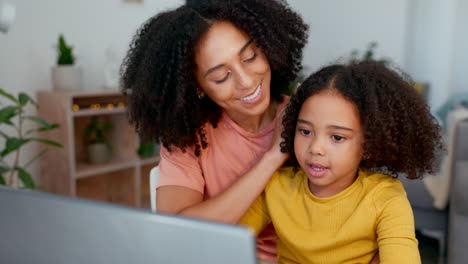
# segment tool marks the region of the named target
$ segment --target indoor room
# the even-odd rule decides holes
[[[357,64],[368,61],[374,61],[401,75],[417,93],[430,121],[438,125],[441,145],[428,166],[417,165],[418,179],[406,179],[407,174],[382,163],[385,171],[402,183],[414,217],[414,233],[422,263],[467,263],[468,252],[463,249],[468,236],[468,113],[468,31],[468,0],[397,0],[393,1],[345,0],[125,0],[82,1],[60,0],[0,0],[0,223],[1,229],[0,247],[6,263],[30,263],[34,258],[41,263],[107,263],[150,262],[179,264],[188,262],[223,263],[304,263],[309,261],[283,260],[263,262],[261,255],[255,253],[255,237],[246,229],[235,225],[266,186],[269,178],[283,163],[269,170],[262,169],[264,158],[271,150],[272,137],[280,139],[274,125],[266,126],[261,120],[280,120],[279,109],[289,107],[288,101],[311,75],[331,64]],[[249,138],[245,146],[234,140],[232,148],[224,139],[212,137],[210,133],[221,129],[238,130],[244,127],[234,118],[238,105],[225,100],[230,82],[238,81],[228,90],[245,96],[238,100],[247,105],[240,118],[256,111],[255,97],[266,95],[264,79],[249,95],[238,87],[249,84],[248,71],[260,76],[256,68],[263,57],[268,67],[267,78],[272,86],[283,84],[289,99],[267,106],[274,114],[260,117],[261,128],[267,127],[270,136],[267,142]],[[252,51],[254,55],[238,62],[228,55],[237,38],[249,40],[235,56]],[[417,141],[418,133],[411,131],[423,122],[409,110],[407,114],[409,145]],[[240,28],[233,40],[213,26],[219,21],[229,21],[224,27]],[[177,175],[192,171],[201,177],[188,177],[178,187],[166,174]],[[199,54],[214,54],[224,60],[203,74],[203,69],[218,58]],[[257,13],[248,6],[259,7],[271,1],[276,7]],[[237,152],[245,152],[226,164],[220,156]],[[273,35],[289,29],[284,38],[295,38],[296,46]],[[210,179],[208,173],[221,174],[225,173],[229,179]],[[379,263],[387,254],[383,251],[372,258],[372,263]],[[431,140],[434,145],[417,145],[421,153],[438,144]],[[387,105],[407,102],[395,95]],[[210,36],[223,35],[209,47]],[[180,91],[174,88],[183,81],[187,82]],[[252,176],[257,169],[268,176]],[[225,209],[214,208],[226,199]],[[208,24],[208,30],[190,20]],[[180,47],[176,39],[189,39]],[[261,32],[264,23],[271,31]],[[256,193],[243,198],[242,192]],[[265,39],[261,44],[254,33]],[[281,74],[287,66],[291,73]],[[242,130],[243,138],[251,132]],[[209,12],[219,12],[211,18]],[[424,171],[433,167],[432,174]],[[157,47],[152,54],[149,47]],[[78,226],[73,232],[67,228]],[[299,157],[294,161],[301,166]]]

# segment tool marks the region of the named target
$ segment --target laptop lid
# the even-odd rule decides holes
[[[130,264],[145,263],[180,264],[184,263],[225,264],[252,264],[256,263],[255,250],[255,243],[252,233],[243,227],[153,213],[140,209],[32,191],[17,190],[0,186],[0,263],[26,263],[43,264],[66,263],[121,263]]]

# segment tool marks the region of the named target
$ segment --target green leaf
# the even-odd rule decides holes
[[[3,176],[4,173],[9,171],[10,169],[6,167],[0,167],[0,185],[6,185],[6,182]]]
[[[11,170],[7,167],[0,167],[0,174],[5,174],[3,173],[7,172]]]
[[[153,142],[149,142],[145,143],[142,143],[139,147],[137,151],[138,154],[143,157],[151,157],[155,154],[156,144]]]
[[[0,111],[0,123],[14,124],[9,120],[17,114],[18,107],[16,106],[9,106],[2,108]]]
[[[62,65],[70,65],[74,64],[75,59],[73,55],[73,48],[67,44],[62,34],[61,33],[59,37],[58,50],[58,59],[57,64]]]
[[[28,116],[26,118],[35,122],[41,125],[42,125],[43,128],[47,128],[48,130],[52,129],[53,128],[51,127],[56,128],[60,126],[57,124],[52,124],[45,120],[36,116]]]
[[[17,99],[12,95],[8,93],[2,89],[0,87],[0,95],[1,95],[7,98],[16,103],[18,103]]]
[[[23,106],[27,104],[29,102],[30,102],[37,107],[38,107],[37,103],[28,95],[24,93],[20,93],[18,97],[18,99],[21,105]]]
[[[6,142],[6,146],[4,150],[1,152],[0,156],[3,157],[14,151],[18,149],[23,145],[30,141],[30,139],[23,139],[15,138],[11,137],[13,138],[8,138]]]
[[[50,140],[38,138],[29,138],[29,140],[40,142],[45,144],[61,148],[63,148],[63,145],[57,142]]]
[[[19,177],[25,186],[27,188],[31,189],[35,189],[35,184],[33,179],[29,173],[25,170],[22,168],[16,168],[17,172],[18,170]]]
[[[48,127],[44,127],[37,129],[32,129],[27,131],[25,135],[28,135],[34,132],[42,132],[52,130],[60,127],[60,125],[58,124],[52,124]]]

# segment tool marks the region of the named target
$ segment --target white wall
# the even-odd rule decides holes
[[[452,78],[454,49],[454,40],[456,13],[456,4],[457,0],[411,0],[408,14],[409,20],[409,34],[407,40],[407,54],[406,58],[408,67],[408,71],[415,80],[428,82],[430,85],[429,103],[435,111],[448,97],[452,92]],[[459,0],[460,3],[467,0]],[[465,64],[468,62],[466,59]]]
[[[82,66],[84,78],[84,88],[92,90],[100,88],[103,84],[103,68],[105,61],[106,48],[111,47],[123,56],[131,38],[140,24],[155,13],[180,4],[182,0],[175,1],[161,0],[147,0],[142,4],[132,4],[119,0],[25,0],[5,0],[14,3],[17,7],[17,18],[13,26],[7,35],[0,35],[0,85],[9,90],[20,90],[34,93],[39,90],[51,90],[50,69],[56,63],[56,52],[55,48],[59,33],[63,33],[66,40],[75,47],[77,58],[77,63]]]
[[[452,64],[452,76],[451,74],[452,82],[451,84],[453,93],[468,92],[468,1],[464,0],[458,0],[458,1],[455,7],[455,15],[454,36],[454,42],[452,56],[453,59]]]
[[[289,0],[291,7],[301,13],[305,21],[310,27],[309,43],[304,54],[304,64],[308,66],[308,73],[333,62],[341,57],[348,57],[353,49],[363,52],[371,41],[376,41],[379,45],[376,51],[376,58],[386,57],[390,58],[397,64],[403,67],[405,53],[406,37],[407,13],[408,0],[394,0],[390,1],[380,0],[306,0]]]

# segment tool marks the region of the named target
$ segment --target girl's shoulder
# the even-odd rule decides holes
[[[395,199],[400,200],[407,200],[406,192],[402,183],[396,178],[386,174],[374,172],[369,170],[365,171],[361,172],[364,173],[365,177],[363,177],[363,184],[367,190],[368,194],[372,196],[377,207],[383,206],[385,204]]]
[[[383,173],[377,172],[370,170],[361,168],[360,170],[359,168],[359,175],[362,176],[363,180],[369,185],[380,188],[397,187],[403,187],[403,186],[399,180],[395,177]]]

